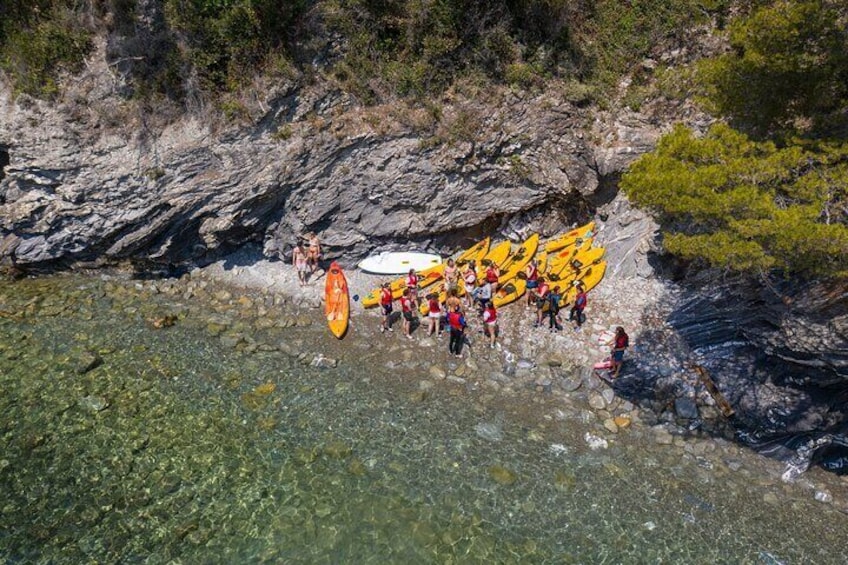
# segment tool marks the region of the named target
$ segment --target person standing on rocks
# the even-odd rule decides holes
[[[559,317],[560,303],[562,296],[559,286],[554,286],[552,290],[549,293],[547,298],[548,308],[547,314],[549,317],[549,330],[552,332],[559,332],[562,328],[558,319]]]
[[[626,333],[623,327],[619,326],[616,329],[615,335],[611,343],[613,347],[611,354],[611,361],[612,363],[611,370],[613,378],[617,378],[623,363],[623,356],[625,351],[629,346],[629,337]]]
[[[391,323],[390,319],[393,309],[393,304],[392,306],[393,299],[390,282],[383,282],[380,293],[380,303],[383,315],[382,318],[381,333],[392,332]]]
[[[407,290],[410,294],[415,304],[416,308],[420,306],[420,301],[418,295],[418,290],[419,278],[417,274],[414,269],[410,269],[405,281]]]
[[[486,270],[485,275],[485,280],[491,287],[492,296],[497,290],[498,286],[498,282],[500,275],[500,270],[497,264],[493,262],[490,262]]]
[[[457,290],[458,278],[459,274],[455,263],[453,259],[448,259],[443,275],[444,277],[444,289],[447,295],[453,290]]]
[[[432,336],[434,332],[437,333],[437,337],[441,337],[442,332],[441,325],[441,316],[442,318],[441,306],[438,293],[431,293],[428,298],[428,324],[429,322],[428,336]]]
[[[413,339],[411,332],[414,319],[414,309],[417,309],[413,296],[412,289],[407,288],[400,300],[403,319],[403,328],[405,336],[409,339]]]
[[[447,292],[447,296],[445,304],[446,306],[446,312],[450,313],[457,309],[461,311],[462,307],[461,301],[455,288]]]
[[[527,308],[534,307],[535,291],[538,288],[539,282],[538,261],[534,258],[528,264],[525,269],[527,297]]]
[[[534,292],[535,296],[536,316],[534,327],[541,327],[545,314],[548,309],[548,303],[547,301],[550,287],[547,282],[543,277],[538,277],[538,286]]]
[[[314,274],[318,267],[322,255],[320,242],[317,235],[313,232],[307,233],[308,245],[308,254],[307,256],[311,274]]]
[[[490,340],[490,348],[494,348],[496,344],[496,340],[498,329],[497,319],[498,315],[493,303],[490,299],[485,304],[483,312],[483,319],[485,331]]]
[[[474,294],[477,284],[476,264],[473,260],[468,263],[466,270],[463,273],[463,278],[466,294],[467,301],[466,303],[469,310],[474,306]]]
[[[466,321],[458,305],[456,305],[449,312],[447,318],[450,333],[449,340],[449,352],[457,357],[461,357],[461,352],[464,339],[464,334],[466,326]]]
[[[488,281],[484,281],[474,290],[474,298],[478,306],[478,312],[481,316],[487,303],[491,301],[493,295],[492,286]]]
[[[569,315],[569,321],[576,321],[575,331],[579,331],[585,319],[585,315],[583,312],[587,304],[587,295],[582,283],[578,282],[577,287],[578,292],[576,296],[574,304]]]
[[[307,281],[308,257],[303,247],[302,243],[298,242],[294,247],[292,254],[292,262],[295,267],[299,281],[300,286],[306,285]]]

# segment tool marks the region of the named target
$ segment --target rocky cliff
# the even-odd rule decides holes
[[[616,176],[629,161],[652,147],[660,128],[631,113],[598,120],[596,112],[567,103],[555,90],[532,94],[524,92],[455,93],[438,102],[438,110],[401,104],[363,109],[329,82],[276,84],[255,95],[257,112],[228,122],[207,109],[165,122],[136,103],[120,98],[120,77],[107,65],[102,48],[89,60],[87,73],[68,81],[62,101],[51,103],[11,95],[7,85],[0,86],[4,119],[0,125],[0,154],[6,163],[0,183],[0,252],[25,267],[95,261],[148,260],[165,263],[202,262],[249,240],[265,241],[268,254],[284,251],[305,231],[317,231],[332,256],[358,257],[377,247],[400,245],[455,247],[485,232],[517,235],[532,228],[550,234],[588,216],[615,196],[615,187],[604,180]]]

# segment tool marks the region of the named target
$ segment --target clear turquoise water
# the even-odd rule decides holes
[[[279,328],[260,321],[261,296],[248,304],[224,306],[203,295],[187,300],[136,290],[134,282],[107,282],[94,278],[62,276],[0,284],[0,438],[0,557],[12,563],[150,562],[273,563],[670,563],[843,563],[848,518],[831,505],[816,502],[809,487],[779,483],[780,465],[730,445],[696,457],[681,446],[656,445],[649,430],[637,426],[613,436],[575,410],[560,412],[559,400],[532,394],[503,397],[438,381],[423,393],[428,366],[399,375],[384,368],[384,359],[356,334],[337,344],[321,326],[319,313],[314,326]],[[319,350],[342,360],[337,369],[316,369],[274,349],[282,341],[297,350]],[[222,319],[256,343],[230,348],[209,322]],[[590,451],[583,438],[587,432],[608,438],[610,449]],[[173,328],[154,329],[149,320],[172,312],[179,317]],[[481,424],[500,431],[500,440],[486,439],[476,432]],[[844,488],[837,479],[815,472],[810,479]],[[103,363],[85,373],[81,370],[98,356]],[[265,298],[269,320],[280,314]],[[743,466],[734,472],[725,464],[730,458]]]

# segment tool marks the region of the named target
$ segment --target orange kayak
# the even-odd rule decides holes
[[[330,330],[337,338],[341,339],[347,331],[349,319],[349,294],[347,282],[343,271],[335,260],[330,266],[326,274],[325,291],[325,313]]]

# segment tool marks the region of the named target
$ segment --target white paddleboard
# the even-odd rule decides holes
[[[433,267],[442,263],[441,257],[434,254],[415,252],[386,252],[370,256],[361,261],[357,266],[362,270],[370,273],[390,275],[405,274],[411,269],[419,271]]]

